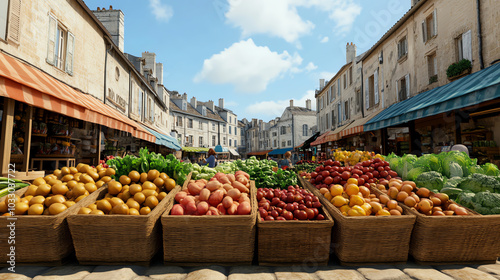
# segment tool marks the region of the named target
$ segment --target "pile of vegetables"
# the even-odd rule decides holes
[[[271,160],[258,160],[253,156],[248,159],[244,161],[240,160],[233,161],[237,170],[243,171],[249,174],[251,180],[255,180],[256,186],[264,188],[278,188],[285,189],[291,185],[297,185],[297,177],[295,171],[279,169],[276,167],[278,166],[276,162]],[[273,171],[273,169],[278,171]]]
[[[277,188],[273,189],[269,188],[259,188],[257,191],[258,209],[261,221],[268,221],[305,220],[324,220],[326,216],[322,213],[321,204],[318,198],[307,190],[303,189],[298,186],[288,186],[288,189],[281,189]]]
[[[21,215],[57,215],[73,205],[101,187],[107,182],[112,180],[111,176],[115,175],[115,170],[112,168],[105,168],[101,166],[94,168],[88,165],[80,163],[75,167],[65,167],[56,170],[51,174],[44,177],[36,178],[26,191],[22,197],[16,195],[10,196],[2,202],[0,202],[0,212],[2,216]],[[8,208],[8,203],[15,203],[13,210]]]
[[[473,210],[483,215],[500,214],[500,200],[498,194],[500,194],[500,170],[496,165],[489,163],[481,165],[477,165],[477,159],[471,159],[466,153],[457,151],[450,151],[441,153],[437,155],[433,154],[429,154],[418,157],[414,155],[406,155],[399,157],[393,154],[388,155],[386,158],[392,168],[398,172],[404,180],[410,180],[415,181],[417,188],[426,188],[434,192],[441,192],[446,194],[458,203]]]
[[[126,155],[124,158],[116,157],[107,161],[108,165],[116,170],[116,175],[114,179],[118,178],[123,175],[127,175],[132,171],[136,171],[140,173],[147,173],[151,170],[156,170],[162,173],[166,173],[169,177],[174,179],[179,185],[183,185],[184,182],[187,176],[192,170],[192,164],[188,163],[184,163],[180,161],[172,154],[165,156],[151,152],[150,154],[147,148],[141,148],[139,152],[139,157],[132,155]]]
[[[399,179],[392,179],[386,184],[377,184],[377,188],[383,192],[391,199],[396,200],[401,203],[403,203],[407,206],[414,209],[423,214],[430,216],[467,215],[469,214],[466,209],[451,201],[448,195],[443,193],[434,193],[424,187],[418,188],[416,183],[412,181],[403,181]]]
[[[295,171],[298,174],[304,172],[310,173],[314,171],[315,171],[316,167],[320,166],[322,164],[316,163],[298,163],[294,165],[291,170]]]
[[[167,192],[169,192],[176,186],[176,182],[165,173],[160,173],[157,169],[152,169],[145,173],[140,173],[134,170],[127,175],[121,175],[118,181],[114,180],[108,181],[108,192],[103,199],[98,200],[94,203],[80,209],[78,214],[86,214],[103,215],[107,214],[124,215],[148,215],[159,203],[163,199],[167,196]]]
[[[174,204],[169,215],[248,215],[251,211],[251,206],[249,194],[249,175],[242,171],[238,171],[234,174],[216,173],[214,177],[209,181],[202,179],[190,181],[187,190],[180,191],[175,197],[176,204]]]
[[[337,184],[331,186],[329,189],[324,187],[320,189],[320,193],[336,207],[340,210],[343,215],[348,216],[368,216],[373,215],[378,216],[403,215],[403,209],[398,204],[396,200],[392,200],[388,196],[384,195],[377,196],[377,194],[371,192],[369,187],[360,184],[357,178],[349,178],[345,186]]]
[[[333,159],[337,161],[343,162],[346,166],[352,166],[356,164],[357,163],[377,158],[384,160],[383,156],[379,154],[375,154],[374,152],[362,151],[354,150],[356,151],[343,151],[340,149],[336,149],[333,153]]]
[[[30,184],[24,182],[20,180],[14,179],[12,178],[0,177],[0,197],[6,196],[9,192],[13,192],[17,190],[30,185]]]

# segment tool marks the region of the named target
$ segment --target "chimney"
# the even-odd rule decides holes
[[[356,56],[356,45],[351,42],[350,44],[348,43],[347,42],[346,51],[346,63],[349,63],[354,61]]]
[[[290,102],[290,108],[294,107],[293,106],[293,102],[294,104],[293,99],[291,99]]]
[[[411,0],[411,7],[412,7],[417,4],[420,0]]]
[[[325,85],[325,79],[321,79],[319,80],[320,86],[319,90],[323,89],[323,88]]]
[[[163,86],[163,64],[161,63],[156,63],[156,76],[158,80],[158,84],[162,84]]]
[[[144,70],[145,69],[151,69],[152,71],[152,77],[157,77],[156,68],[156,54],[152,52],[151,53],[146,51],[142,53],[142,58],[144,58],[145,62]]]
[[[195,97],[194,96],[192,97],[190,102],[193,107],[196,108],[197,108],[197,101]]]
[[[312,100],[308,99],[306,101],[306,109],[311,110],[311,101]]]
[[[223,98],[219,98],[219,107],[223,109],[224,107],[224,99]]]
[[[215,109],[214,102],[212,100],[208,100],[207,104],[207,108],[211,110],[215,113]]]
[[[183,99],[187,101],[187,95],[185,92],[182,96],[182,100]]]
[[[124,13],[120,10],[114,10],[111,5],[107,11],[104,7],[102,9],[96,8],[98,9],[92,11],[97,18],[104,26],[107,29],[111,36],[112,41],[118,46],[120,51],[124,53]]]

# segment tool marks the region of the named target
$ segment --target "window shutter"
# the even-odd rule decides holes
[[[378,82],[378,70],[375,70],[374,75],[374,104],[378,104],[379,103],[379,99]]]
[[[468,32],[463,33],[462,37],[463,51],[463,58],[466,59],[467,59],[472,62],[472,58],[471,35],[471,30],[466,31]]]
[[[68,74],[73,75],[73,69],[74,49],[74,42],[75,38],[73,34],[69,32],[68,31],[68,36],[66,54],[66,61],[65,70]]]
[[[438,69],[437,60],[437,56],[435,56],[434,59],[433,64],[434,62],[434,73],[432,74],[437,75],[438,71],[437,67]]]
[[[57,29],[57,19],[51,14],[49,14],[49,22],[48,39],[47,60],[46,60],[49,64],[54,65],[55,63],[55,49],[56,45]]]
[[[399,92],[399,81],[401,80],[397,80],[396,83],[396,92],[397,102],[401,101],[401,98]]]
[[[434,9],[433,14],[433,22],[432,20],[433,26],[431,27],[433,27],[432,31],[433,31],[432,37],[433,36],[437,35],[437,9]]]
[[[404,54],[407,54],[408,52],[408,40],[409,39],[405,38],[404,43]]]
[[[425,43],[427,40],[427,28],[426,21],[425,19],[422,23],[422,30],[423,42]]]
[[[10,11],[8,25],[8,39],[13,42],[17,44],[19,44],[20,34],[20,24],[21,4],[21,0],[10,0]]]
[[[340,85],[341,87],[340,82],[340,78],[337,83],[338,88],[337,95],[338,96],[340,97],[340,94],[341,89]]]
[[[408,73],[405,77],[406,87],[406,98],[407,100],[410,96],[410,76]]]
[[[368,78],[366,78],[365,81],[365,109],[368,109],[369,107],[369,89]]]

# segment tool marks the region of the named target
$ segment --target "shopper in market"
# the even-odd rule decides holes
[[[285,169],[289,167],[292,167],[291,158],[290,160],[291,154],[291,152],[289,151],[287,151],[284,156],[285,156],[285,158],[281,160],[280,160],[278,164],[279,168],[281,168]]]
[[[209,157],[206,160],[206,161],[208,164],[208,166],[212,168],[216,166],[217,164],[217,160],[215,156],[216,154],[215,150],[212,148],[210,148],[208,152]]]

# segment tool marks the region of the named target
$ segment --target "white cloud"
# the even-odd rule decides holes
[[[324,72],[319,73],[319,79],[324,79],[329,80],[335,76],[337,72],[330,72],[322,71]]]
[[[291,55],[285,51],[280,54],[272,51],[266,46],[256,46],[252,39],[235,43],[221,52],[213,55],[209,59],[205,59],[202,70],[195,76],[194,82],[208,81],[214,84],[233,84],[236,91],[240,92],[257,93],[265,90],[268,84],[288,72],[293,73],[301,70],[297,68],[302,62],[302,58],[297,54]]]
[[[269,101],[264,101],[255,103],[248,106],[245,110],[246,114],[257,115],[264,117],[269,117],[270,119],[281,116],[285,108],[290,105],[290,98],[285,100]],[[292,98],[294,101],[294,106],[306,107],[306,100],[309,99],[311,100],[311,107],[314,111],[316,107],[315,90],[308,90],[304,96],[299,99]]]
[[[306,71],[311,71],[317,69],[317,66],[315,65],[311,62],[309,62],[307,66],[305,68]]]
[[[299,15],[295,6],[291,5],[289,0],[272,0],[274,1],[262,0],[245,1],[239,0],[228,0],[229,8],[225,15],[228,22],[233,25],[242,29],[242,36],[247,37],[256,34],[268,34],[272,36],[279,37],[291,43],[296,41],[301,36],[308,33],[314,28],[314,24],[309,21],[304,21]]]
[[[228,23],[242,30],[242,36],[247,37],[256,34],[266,34],[275,37],[279,37],[290,43],[295,43],[298,48],[301,44],[297,42],[300,37],[311,33],[315,26],[311,21],[302,19],[299,14],[297,8],[314,8],[327,13],[329,18],[335,22],[335,29],[336,33],[344,33],[350,30],[356,18],[361,12],[361,6],[357,4],[352,0],[275,0],[271,1],[263,0],[246,1],[240,0],[228,0],[229,7],[225,15]],[[323,40],[329,40],[326,36]]]
[[[320,43],[327,43],[329,41],[329,37],[326,36],[324,37],[320,40]]]
[[[161,3],[161,0],[149,0],[150,7],[153,14],[158,21],[163,21],[167,22],[173,15],[173,9],[169,6],[165,4]]]

